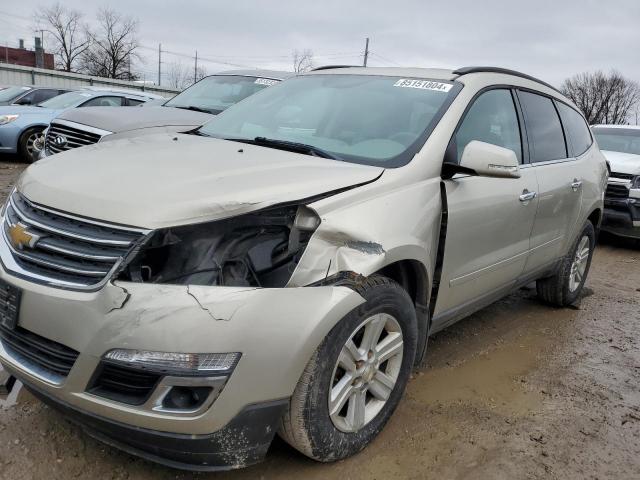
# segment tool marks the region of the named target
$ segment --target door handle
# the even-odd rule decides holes
[[[525,189],[521,195],[519,197],[520,202],[527,203],[537,197],[537,192],[529,192],[529,191]]]
[[[578,190],[581,186],[583,182],[576,179],[573,179],[575,180],[571,183],[571,187],[574,192]]]

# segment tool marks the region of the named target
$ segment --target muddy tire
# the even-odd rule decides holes
[[[397,283],[383,276],[373,275],[360,283],[351,285],[367,301],[348,314],[332,329],[310,359],[296,387],[287,410],[281,421],[279,435],[289,444],[307,456],[318,461],[328,462],[346,458],[362,450],[383,428],[398,405],[409,379],[416,351],[418,330],[415,309],[410,297]]]
[[[558,270],[554,276],[538,280],[536,284],[538,297],[546,303],[561,307],[570,305],[577,300],[584,286],[589,270],[595,246],[595,230],[593,224],[588,221],[574,242],[569,252],[562,260]]]
[[[28,129],[20,135],[18,146],[20,159],[26,163],[34,163],[37,159],[38,151],[34,150],[34,141],[40,136],[44,130],[44,127],[34,127]]]

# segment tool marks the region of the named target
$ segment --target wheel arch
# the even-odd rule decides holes
[[[418,321],[418,343],[414,365],[422,364],[426,351],[426,346],[430,324],[429,305],[429,298],[430,288],[429,275],[426,266],[418,260],[414,259],[404,259],[395,261],[379,269],[376,273],[392,279],[402,287],[410,296],[414,304]]]

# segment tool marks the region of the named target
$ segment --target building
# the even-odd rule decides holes
[[[35,48],[31,50],[26,49],[24,45],[24,40],[20,39],[19,48],[15,48],[4,46],[0,46],[0,62],[9,64],[48,69],[54,69],[54,55],[50,53],[46,53],[42,47],[42,43],[40,37],[35,37]]]

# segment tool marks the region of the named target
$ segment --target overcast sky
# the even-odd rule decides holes
[[[167,2],[155,0],[107,0],[99,2],[88,0],[65,0],[64,5],[85,12],[87,21],[91,21],[100,5],[106,5],[140,20],[139,40],[146,48],[140,51],[146,62],[139,67],[147,79],[157,76],[157,47],[160,42],[164,50],[179,53],[185,56],[165,54],[163,60],[193,65],[192,54],[196,49],[208,73],[228,69],[228,65],[203,60],[213,60],[246,66],[291,69],[291,50],[311,49],[315,55],[315,64],[361,64],[365,37],[371,37],[370,66],[458,67],[468,65],[494,65],[517,69],[558,85],[566,77],[578,72],[616,69],[629,78],[640,81],[640,0],[456,0],[450,1],[410,0],[360,1],[338,0],[297,0],[247,1],[186,0]],[[35,0],[3,0],[0,9],[0,43],[16,44],[18,38],[26,38],[28,47],[33,46],[31,14],[39,6],[54,3]]]

